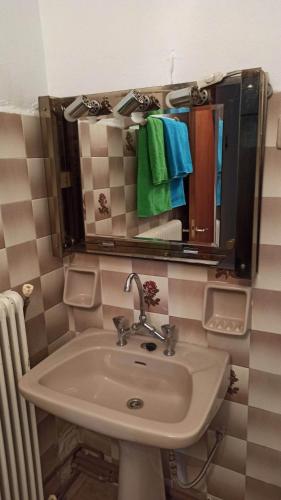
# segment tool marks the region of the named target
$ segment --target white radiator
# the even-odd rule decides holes
[[[137,235],[136,237],[150,238],[166,240],[171,240],[182,241],[182,222],[176,219],[155,227]]]
[[[43,494],[42,479],[35,412],[34,406],[23,399],[18,390],[18,381],[29,368],[29,360],[23,309],[23,299],[15,292],[7,292],[0,295],[0,500],[43,500]]]

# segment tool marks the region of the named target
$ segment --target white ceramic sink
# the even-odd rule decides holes
[[[24,397],[43,409],[80,426],[123,440],[159,448],[179,448],[186,447],[197,441],[207,428],[222,402],[229,383],[229,356],[225,352],[181,342],[177,343],[175,356],[169,358],[163,354],[164,345],[156,341],[157,349],[151,353],[141,348],[142,342],[149,342],[153,339],[136,335],[130,338],[127,345],[121,348],[116,345],[116,333],[97,329],[88,329],[40,363],[24,376],[18,385]],[[129,409],[127,403],[130,398],[139,398],[144,402],[143,407],[139,409]]]

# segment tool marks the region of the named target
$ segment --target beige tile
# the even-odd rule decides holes
[[[47,196],[47,188],[45,168],[45,163],[44,159],[40,158],[27,159],[28,175],[30,183],[31,193],[32,199],[42,198]]]
[[[102,286],[102,301],[103,305],[110,305],[125,308],[133,308],[133,292],[127,293],[123,291],[125,281],[127,277],[127,273],[119,272],[114,272],[102,270],[101,272]]]
[[[281,415],[267,411],[262,410],[255,408],[249,407],[248,430],[248,441],[263,446],[276,450],[281,452]]]
[[[179,279],[169,278],[169,314],[178,317],[202,320],[203,297],[204,289],[204,283]]]
[[[68,331],[69,327],[68,322],[67,310],[66,306],[62,303],[60,303],[46,311],[45,314],[46,328],[48,344],[50,344],[56,340]]]
[[[128,273],[132,272],[132,261],[130,258],[126,257],[121,257],[109,256],[101,255],[100,258],[100,268],[103,270],[112,271],[116,271]]]
[[[121,237],[119,236],[125,237],[127,234],[126,222],[126,218],[125,214],[123,214],[121,215],[112,217],[112,235]]]
[[[267,148],[265,149],[264,172],[262,197],[281,197],[281,167],[280,169],[281,161],[281,151],[275,147]]]
[[[85,212],[85,219],[87,223],[91,223],[95,221],[95,212],[94,195],[94,191],[86,191],[83,196],[83,200]]]
[[[241,474],[245,474],[246,469],[247,447],[247,441],[245,440],[238,439],[229,435],[225,435],[212,460],[212,463],[216,464]],[[212,448],[216,440],[216,436],[214,431],[209,431],[208,434],[209,450]]]
[[[281,487],[281,476],[280,472],[281,468],[281,453],[277,451],[261,446],[252,443],[248,443],[247,458],[247,476],[257,479],[276,486]]]
[[[137,217],[137,213],[133,211],[132,212],[126,213],[126,221],[127,233],[130,237],[134,236],[140,232],[138,228],[139,219]]]
[[[252,323],[252,329],[262,331],[267,331],[273,333],[281,334],[280,326],[281,324],[281,291],[274,291],[254,289],[253,292]]]
[[[244,475],[220,466],[218,465],[211,465],[208,475],[207,482],[208,493],[212,494],[221,499],[226,500],[245,500],[245,479],[246,479]],[[225,495],[227,491],[227,498]]]
[[[20,202],[2,205],[2,216],[4,232],[5,243],[6,247],[12,246],[32,240],[36,238],[35,231],[31,201],[24,201]]]
[[[157,330],[161,332],[161,328],[163,325],[167,325],[169,322],[169,316],[167,315],[155,312],[149,312],[151,311],[147,312],[147,316],[148,322],[154,326]],[[139,309],[134,309],[134,322],[138,322],[140,313]],[[148,336],[148,338],[152,339],[151,335],[149,333],[143,332],[142,331],[143,334]],[[164,351],[164,346],[163,349]]]
[[[145,305],[145,310],[154,313],[168,315],[168,278],[160,276],[151,278],[151,276],[147,275],[140,274],[140,278],[143,286]],[[134,299],[134,308],[138,310],[139,308],[139,296],[137,288],[134,283],[133,287]]]
[[[30,359],[31,365],[34,366],[39,362],[46,357],[48,353],[47,348],[47,339],[45,321],[43,312],[33,318],[26,321],[26,328],[28,348]]]
[[[110,186],[113,187],[124,186],[125,182],[123,159],[122,157],[110,157],[109,160],[109,174]]]
[[[218,349],[223,350],[229,353],[231,357],[231,363],[235,365],[247,367],[249,366],[249,359],[250,337],[250,332],[243,336],[236,336],[226,335],[218,333],[207,332],[207,340],[209,346]]]
[[[90,157],[91,155],[90,135],[89,122],[90,121],[86,120],[82,119],[78,120],[78,133],[79,137],[80,155],[83,157]]]
[[[36,237],[39,238],[50,235],[51,232],[50,221],[49,207],[48,198],[40,198],[32,201],[32,207],[35,225],[36,233]]]
[[[7,253],[6,249],[0,249],[0,292],[6,291],[6,290],[10,289],[10,279],[8,267]]]
[[[133,130],[123,130],[122,134],[123,146],[124,155],[130,157],[135,157],[136,155],[136,132]]]
[[[0,112],[0,158],[25,158],[25,148],[21,118],[21,115],[17,114],[7,113]]]
[[[248,406],[246,405],[224,400],[219,410],[215,417],[211,423],[210,428],[214,430],[220,429],[224,429],[226,434],[244,440],[247,438],[248,412]]]
[[[45,310],[50,308],[61,302],[62,302],[63,293],[64,285],[64,271],[62,267],[53,271],[42,276],[41,278],[42,294],[44,305]]]
[[[0,249],[4,248],[5,246],[4,236],[3,225],[1,210],[1,205],[0,207]]]
[[[95,157],[100,157],[104,156],[104,157],[108,156],[109,147],[108,146],[108,127],[102,126],[98,126],[93,123],[89,123],[90,135],[90,156]]]
[[[259,370],[277,375],[281,375],[281,365],[280,361],[281,357],[281,335],[268,333],[269,332],[261,332],[253,331],[251,335],[250,362],[250,367]]]
[[[42,314],[43,310],[43,302],[41,286],[40,278],[38,276],[38,278],[31,280],[29,280],[29,284],[33,285],[34,289],[33,288],[32,296],[29,303],[26,311],[26,315],[25,317],[26,321]],[[20,294],[22,294],[22,287],[25,283],[22,283],[16,287],[12,289],[16,291]]]
[[[281,92],[275,92],[268,102],[268,114],[267,118],[266,141],[266,147],[276,147],[277,131],[278,119],[281,114]]]
[[[115,216],[123,214],[126,212],[125,205],[125,191],[124,187],[112,187],[111,189],[110,187],[111,203],[111,208],[112,216]]]
[[[92,327],[101,328],[103,327],[102,306],[99,307],[92,309],[72,308],[75,325],[75,331],[82,332],[88,328],[94,328]]]
[[[9,270],[11,286],[14,287],[22,283],[26,282],[39,276],[39,270],[37,250],[36,245],[36,240],[24,243],[13,246],[7,249],[7,255]]]
[[[178,263],[174,262],[170,262],[168,265],[168,274],[169,278],[172,278],[184,280],[191,280],[195,281],[206,282],[208,278],[207,271],[208,273],[208,268],[206,267],[187,264]]]
[[[137,206],[137,198],[136,185],[127,185],[129,186],[125,186],[125,200],[126,212],[136,210]]]
[[[33,116],[22,115],[22,122],[26,153],[27,158],[40,158],[44,157],[42,145],[42,139],[41,134],[40,121],[39,117]]]
[[[137,181],[137,162],[135,157],[124,157],[123,159],[124,165],[125,181],[125,185],[129,185],[134,184],[136,185]]]
[[[274,290],[278,290],[281,291],[281,245],[260,245],[259,254],[259,267],[257,276],[254,285],[255,288]]]
[[[52,236],[47,236],[36,240],[37,249],[40,269],[40,274],[44,274],[52,271],[56,269],[62,265],[62,261],[60,258],[53,256],[52,241]]]
[[[178,334],[178,338],[179,340],[207,347],[208,345],[207,340],[207,336],[206,332],[202,326],[201,321],[185,318],[180,318],[173,316],[169,316],[169,323],[176,326]]]
[[[97,189],[108,188],[110,184],[109,179],[109,159],[106,157],[96,157],[91,159],[92,165],[92,176],[93,180],[92,185],[92,189],[96,190]]]
[[[93,190],[93,173],[92,162],[92,158],[82,158],[80,159],[81,169],[81,177],[82,187],[83,191],[88,191]]]
[[[262,201],[261,223],[260,230],[260,243],[270,245],[281,245],[281,198],[274,198],[263,198]]]
[[[48,344],[48,355],[50,355],[57,350],[63,346],[75,337],[75,332],[71,331],[67,331],[67,332],[63,334],[54,341],[52,343]]]
[[[95,190],[94,193],[94,202],[95,216],[95,220],[98,221],[111,217],[112,210],[112,206],[111,191],[106,188],[101,191],[99,190]]]
[[[281,400],[280,395],[281,379],[280,375],[270,374],[272,373],[267,373],[257,370],[251,369],[250,372],[249,399],[249,405],[254,407],[281,414]]]
[[[249,369],[247,368],[235,365],[232,365],[231,368],[233,374],[238,380],[234,381],[231,385],[226,395],[226,399],[238,403],[244,404],[248,404],[249,380]]]
[[[115,327],[113,323],[113,317],[119,316],[123,316],[128,319],[130,326],[134,321],[134,317],[133,310],[131,309],[113,306],[111,306],[103,305],[103,328],[106,330],[111,330],[116,331]]]
[[[112,219],[110,218],[106,218],[108,219],[101,220],[96,222],[95,224],[96,230],[96,234],[102,236],[111,236],[113,232],[112,223]]]
[[[76,253],[71,255],[71,263],[76,266],[89,267],[91,267],[97,269],[99,268],[99,261],[100,257],[96,255],[92,254]]]
[[[1,180],[0,187],[0,196],[1,204],[11,203],[20,201],[29,200],[31,199],[31,194],[29,181],[28,176],[27,163],[25,159],[8,159],[6,160],[0,159],[0,176]]]
[[[123,155],[122,133],[122,130],[117,128],[108,127],[107,129],[108,133],[108,156],[113,157],[122,157]]]
[[[273,485],[248,477],[246,479],[246,495],[245,500],[280,500],[281,496],[281,489]]]
[[[150,276],[168,277],[167,276],[167,263],[163,261],[157,261],[141,259],[132,259],[132,268],[133,272]]]

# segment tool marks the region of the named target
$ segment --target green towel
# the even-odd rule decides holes
[[[171,201],[170,187],[165,156],[164,135],[163,124],[161,120],[150,118],[147,119],[147,125],[140,127],[138,135],[138,148],[137,152],[138,164],[137,189],[137,213],[138,217],[149,217],[171,210],[172,206]]]

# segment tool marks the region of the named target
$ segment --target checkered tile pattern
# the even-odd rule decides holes
[[[96,125],[88,120],[79,120],[79,133],[81,169],[85,218],[85,230],[87,235],[124,236],[134,236],[147,230],[171,220],[173,214],[168,212],[161,215],[143,219],[137,217],[136,194],[137,167],[136,162],[136,138],[135,131],[124,130]]]
[[[140,274],[142,281],[154,281],[157,292],[154,298],[161,299],[154,305],[149,304],[148,313],[152,322],[157,326],[169,322],[177,326],[180,338],[195,343],[228,351],[231,355],[233,382],[232,390],[227,395],[208,432],[193,447],[182,451],[190,476],[199,471],[215,438],[215,429],[224,428],[226,433],[223,443],[214,457],[212,465],[207,475],[193,491],[183,492],[174,491],[174,498],[201,498],[206,500],[208,494],[223,500],[279,500],[281,496],[281,388],[281,285],[281,151],[275,148],[277,118],[281,113],[281,93],[273,95],[269,105],[269,119],[266,149],[262,207],[260,259],[259,273],[253,287],[252,331],[242,337],[228,336],[204,331],[202,327],[203,292],[206,282],[217,280],[214,270],[182,264],[103,256],[75,255],[74,262],[78,264],[99,266],[101,274],[102,305],[90,314],[77,309],[73,313],[78,331],[93,325],[112,330],[112,317],[122,314],[132,321],[138,316],[138,300],[136,295],[121,293],[127,273],[134,271]],[[164,469],[168,478],[167,453],[163,452]],[[229,278],[227,281],[249,286],[248,282]],[[114,198],[109,187],[111,204]],[[132,157],[124,155],[123,161]],[[115,172],[111,179],[118,178]]]

